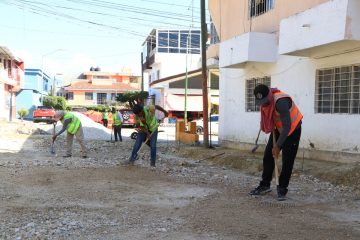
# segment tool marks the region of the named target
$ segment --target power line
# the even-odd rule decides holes
[[[143,39],[149,36],[142,33],[143,32],[138,32],[124,28],[116,26],[101,23],[82,19],[63,13],[52,10],[51,10],[53,7],[46,4],[36,5],[41,3],[37,2],[32,2],[24,0],[18,0],[17,2],[27,3],[27,8],[24,8],[24,6],[19,4],[13,3],[8,3],[8,4],[17,6],[18,7],[29,11],[35,14],[41,15],[46,17],[50,17],[52,16],[64,18],[71,21],[77,21],[82,23],[86,23],[92,25],[92,26],[109,28],[113,30],[121,31],[121,33],[125,32],[132,35],[137,37],[141,37]],[[181,41],[164,38],[165,39],[160,38],[156,39],[159,41],[164,40],[169,41],[169,43],[181,44],[182,43],[186,43]],[[44,7],[47,7],[51,9],[47,9]],[[191,33],[193,35],[197,35],[192,33]]]

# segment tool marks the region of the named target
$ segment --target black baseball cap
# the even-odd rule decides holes
[[[143,111],[143,106],[142,106],[138,104],[134,105],[132,109],[133,113],[137,115],[138,114]]]
[[[268,102],[268,100],[267,96],[268,96],[270,90],[269,87],[263,84],[260,84],[256,86],[254,90],[255,99],[255,103],[256,105],[260,105],[264,104]]]

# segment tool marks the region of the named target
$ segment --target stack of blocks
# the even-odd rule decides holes
[[[186,131],[185,126],[185,122],[183,121],[177,121],[176,124],[176,136],[175,134],[176,141],[179,141],[185,143],[194,143],[194,144],[199,142],[199,136],[200,135],[196,134],[196,123],[194,122],[190,122],[188,123],[189,127],[189,131]]]

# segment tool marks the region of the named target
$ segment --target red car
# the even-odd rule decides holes
[[[123,120],[122,126],[126,126],[135,127],[136,122],[135,118],[135,114],[131,111],[133,110],[120,110],[121,114],[122,114]]]
[[[55,110],[51,107],[42,106],[38,106],[37,109],[34,110],[33,115],[33,122],[37,123],[38,122],[54,123],[53,122],[55,114]]]

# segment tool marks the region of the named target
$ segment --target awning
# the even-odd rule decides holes
[[[164,99],[164,106],[165,110],[170,111],[184,111],[185,101],[185,96],[183,95],[179,95],[167,94]],[[199,112],[203,111],[203,103],[202,96],[187,96],[187,111],[194,111]]]

